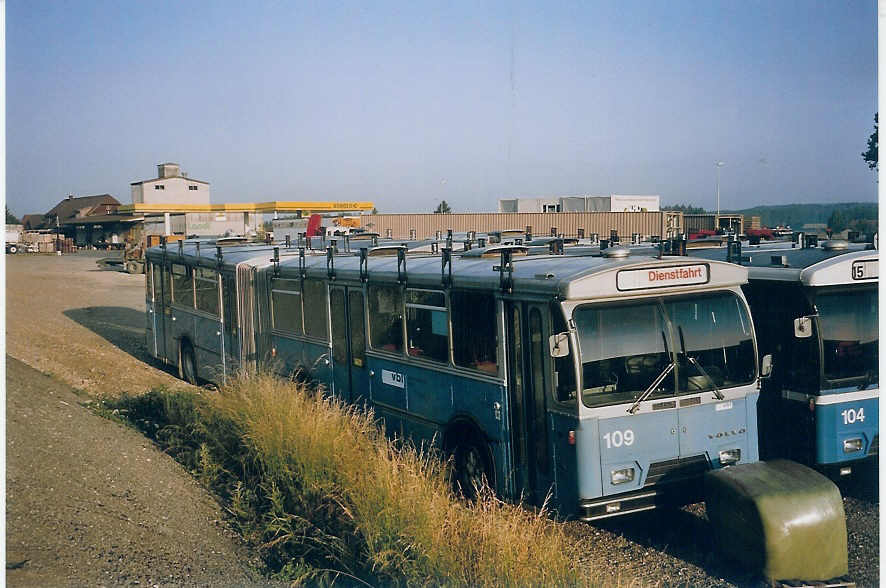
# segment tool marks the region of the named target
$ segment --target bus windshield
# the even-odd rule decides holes
[[[822,346],[824,380],[832,382],[850,379],[864,378],[866,384],[878,383],[878,299],[876,289],[865,289],[850,292],[844,291],[818,294],[815,298]]]
[[[749,318],[739,298],[730,294],[713,295],[679,299],[665,302],[665,308],[676,332],[678,357],[678,391],[683,394],[751,383],[754,379],[756,370],[753,341]]]
[[[723,388],[753,382],[756,368],[750,320],[740,299],[732,293],[715,293],[693,296],[646,300],[627,304],[582,306],[575,310],[574,317],[578,335],[582,378],[582,400],[589,407],[630,402],[641,396],[672,363],[676,362],[676,378],[669,374],[650,394],[651,398]]]
[[[582,368],[582,400],[588,406],[629,402],[644,392],[673,361],[669,346],[668,327],[658,300],[651,300],[646,302],[614,306],[608,305],[581,307],[575,311],[574,318],[578,335]],[[673,394],[673,380],[665,379],[652,395]]]

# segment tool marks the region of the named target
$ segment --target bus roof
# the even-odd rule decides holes
[[[222,255],[222,263],[227,266],[233,266],[245,262],[258,267],[270,264],[273,256],[273,246],[265,244],[250,243],[246,244],[229,245],[221,247]],[[167,244],[166,255],[171,260],[186,260],[207,267],[213,267],[217,265],[216,248],[215,241],[211,240],[201,241],[199,249],[196,241],[183,241],[180,255],[178,242]],[[160,245],[148,249],[145,256],[149,259],[160,259],[163,254],[163,249]]]
[[[764,248],[744,247],[742,251],[742,265],[748,268],[748,276],[750,280],[762,280],[798,282],[808,286],[819,286],[836,285],[878,281],[878,250],[863,249],[851,246],[847,249],[830,250],[822,247],[808,248]],[[724,261],[727,256],[726,247],[692,252],[695,256],[707,259]],[[864,270],[853,269],[858,267],[863,264]],[[865,277],[852,277],[861,275]]]
[[[539,255],[514,256],[511,260],[513,291],[518,294],[569,299],[587,299],[658,293],[687,292],[740,285],[747,281],[747,269],[734,264],[681,256],[666,256],[662,258],[636,253],[620,259],[595,256]],[[452,287],[462,289],[499,289],[501,257],[488,258],[454,255],[452,259]],[[408,255],[406,259],[406,280],[411,287],[441,289],[443,268],[441,255]],[[265,245],[245,245],[222,248],[222,262],[225,267],[245,263],[272,271],[273,247]],[[394,256],[369,257],[367,261],[368,274],[373,283],[398,283],[398,258]],[[360,257],[355,253],[334,255],[332,267],[337,280],[360,281]],[[300,275],[298,248],[279,246],[279,275],[284,278],[296,278]],[[183,258],[209,267],[217,263],[214,247],[203,246],[198,258],[196,244],[186,243],[182,246]],[[307,252],[305,258],[305,275],[314,278],[327,277],[327,257],[323,253]],[[177,246],[167,248],[167,257],[173,261],[182,259]],[[150,257],[155,258],[161,249],[152,247]]]

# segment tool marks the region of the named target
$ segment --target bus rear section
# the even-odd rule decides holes
[[[665,503],[685,504],[701,499],[703,473],[711,469],[758,461],[756,409],[758,388],[755,336],[747,306],[739,286],[747,273],[721,263],[702,263],[684,257],[677,263],[651,262],[649,267],[616,270],[581,288],[605,294],[607,279],[621,290],[594,300],[568,300],[563,303],[563,313],[573,327],[571,337],[579,394],[579,419],[575,436],[579,519],[590,521],[654,508]]]
[[[205,242],[201,253],[200,243],[180,242],[179,247],[168,249],[163,245],[149,249],[146,255],[146,341],[149,352],[154,358],[178,368],[179,376],[192,383],[206,380],[220,383],[243,367],[249,360],[254,363],[253,290],[254,264],[237,260],[257,253],[251,248],[230,249],[223,255],[221,249]]]

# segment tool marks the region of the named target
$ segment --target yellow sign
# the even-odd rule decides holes
[[[328,212],[339,212],[370,211],[375,207],[373,202],[363,201],[271,201],[259,203],[186,204],[131,204],[120,206],[118,210],[121,213],[176,213],[247,212],[262,213],[285,212],[296,212],[300,211],[305,214]]]

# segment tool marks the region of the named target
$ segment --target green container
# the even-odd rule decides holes
[[[775,460],[725,468],[707,473],[705,483],[706,507],[719,551],[746,569],[757,571],[770,580],[822,581],[845,575],[848,571],[847,534],[844,510],[841,495],[836,485],[825,476],[803,465],[787,460]]]

